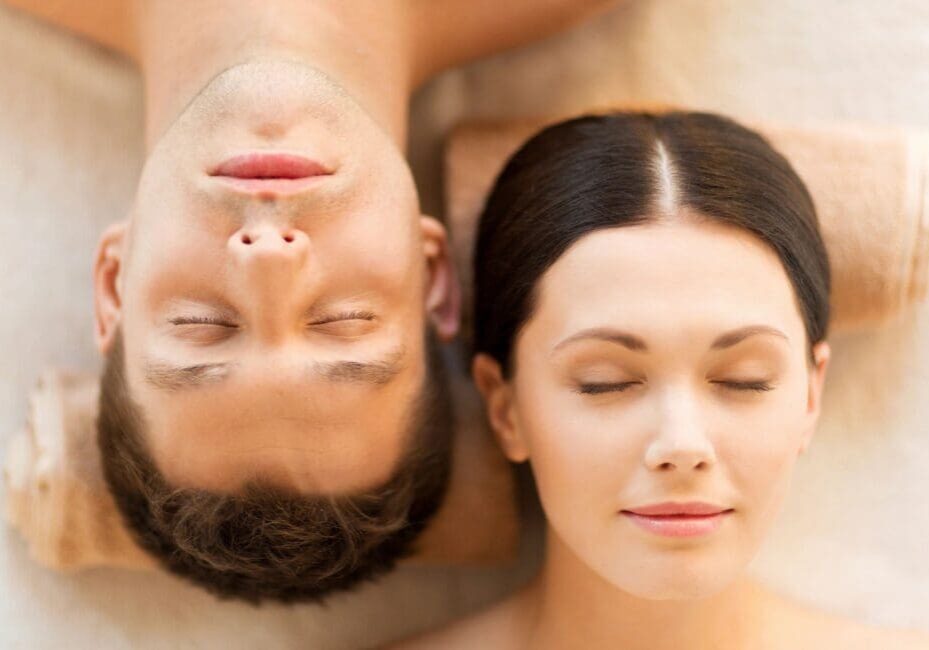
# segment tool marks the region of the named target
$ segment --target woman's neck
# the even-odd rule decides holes
[[[138,0],[133,9],[137,56],[145,79],[146,147],[150,149],[189,102],[217,74],[240,63],[258,58],[278,58],[307,64],[322,71],[342,85],[402,149],[405,143],[409,95],[411,91],[411,42],[405,1],[401,0],[381,0],[369,3],[348,3],[341,0],[237,0],[234,4],[219,0],[186,3]]]
[[[649,600],[632,596],[607,582],[587,566],[548,529],[546,558],[541,573],[530,589],[534,594],[533,621],[529,647],[537,650],[582,648],[586,650],[621,648],[625,650],[678,650],[682,648],[712,648],[716,650],[751,648],[764,626],[761,616],[766,592],[746,579],[741,581],[710,597],[690,600]]]

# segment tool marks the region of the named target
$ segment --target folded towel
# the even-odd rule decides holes
[[[876,327],[899,316],[907,307],[926,297],[929,280],[929,132],[850,125],[838,125],[797,127],[741,121],[764,135],[792,164],[813,195],[833,272],[831,331]],[[466,293],[470,289],[471,258],[477,221],[487,194],[509,156],[534,133],[557,119],[538,119],[507,122],[463,124],[455,130],[448,143],[445,160],[447,216],[454,242],[456,261]],[[465,315],[465,332],[469,331],[469,314]]]
[[[113,566],[143,570],[155,568],[157,563],[136,545],[123,523],[104,480],[95,435],[98,382],[96,376],[55,371],[47,372],[31,396],[28,429],[13,437],[4,468],[7,519],[26,539],[32,557],[43,566],[65,571],[95,566]],[[461,415],[456,426],[452,474],[447,499],[418,542],[418,551],[409,562],[420,564],[488,564],[514,560],[518,549],[519,532],[514,475],[484,426],[473,390],[464,381],[453,387]]]

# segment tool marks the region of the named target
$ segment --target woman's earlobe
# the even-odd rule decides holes
[[[813,346],[813,362],[810,366],[807,396],[806,415],[806,423],[799,451],[801,454],[805,452],[816,428],[821,411],[822,403],[822,398],[827,370],[831,356],[831,349],[827,341],[821,341]]]
[[[121,320],[122,308],[120,279],[127,226],[126,222],[119,222],[109,226],[101,235],[94,260],[93,275],[95,334],[96,345],[102,354],[107,354],[113,342]]]
[[[436,219],[423,215],[420,220],[423,237],[423,244],[427,267],[427,276],[425,306],[428,315],[441,341],[449,343],[456,335],[460,326],[461,292],[455,267],[449,251],[447,233],[445,229]]]
[[[503,378],[499,363],[489,355],[481,353],[475,356],[472,365],[472,375],[479,391],[482,395],[490,425],[498,442],[507,458],[511,461],[517,463],[526,461],[530,456],[514,412],[512,388]]]
[[[826,374],[831,356],[831,349],[829,344],[825,340],[818,343],[813,346],[813,356],[814,362],[811,368],[810,375],[808,401],[808,408],[817,418],[820,412]]]

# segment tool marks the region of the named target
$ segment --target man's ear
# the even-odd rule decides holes
[[[122,265],[127,228],[126,222],[118,222],[107,227],[100,238],[94,261],[93,274],[95,330],[95,340],[99,351],[104,355],[109,351],[120,322],[122,305],[120,272]]]
[[[814,432],[821,412],[822,396],[826,374],[831,356],[831,348],[825,340],[813,345],[813,356],[814,362],[810,365],[807,398],[807,406],[804,421],[804,429],[799,452],[803,453],[807,448]]]
[[[457,334],[460,322],[461,296],[458,280],[448,246],[448,239],[446,230],[436,219],[423,215],[420,220],[423,237],[424,252],[427,263],[427,280],[425,302],[427,312],[440,340],[444,342],[450,342]]]
[[[529,456],[528,448],[521,433],[515,413],[512,388],[503,378],[499,363],[489,355],[481,353],[475,356],[472,363],[472,375],[479,391],[483,398],[490,423],[495,435],[505,455],[510,461],[518,463],[526,461]]]

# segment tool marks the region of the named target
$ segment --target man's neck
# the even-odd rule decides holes
[[[134,10],[139,62],[145,79],[146,147],[149,151],[190,100],[217,74],[247,60],[276,58],[304,63],[318,69],[339,82],[403,150],[405,143],[412,70],[408,19],[403,0],[381,0],[369,3],[347,3],[340,0],[236,0],[233,7],[225,0],[208,0],[192,3],[161,2],[157,0],[139,0]]]
[[[535,601],[531,647],[546,650],[553,648],[568,650],[578,649],[621,648],[628,650],[670,650],[682,648],[711,648],[722,650],[751,647],[763,625],[761,614],[767,593],[745,578],[716,594],[702,599],[670,600],[646,600],[624,592],[607,582],[583,563],[549,531],[546,558],[543,568],[533,587]]]

